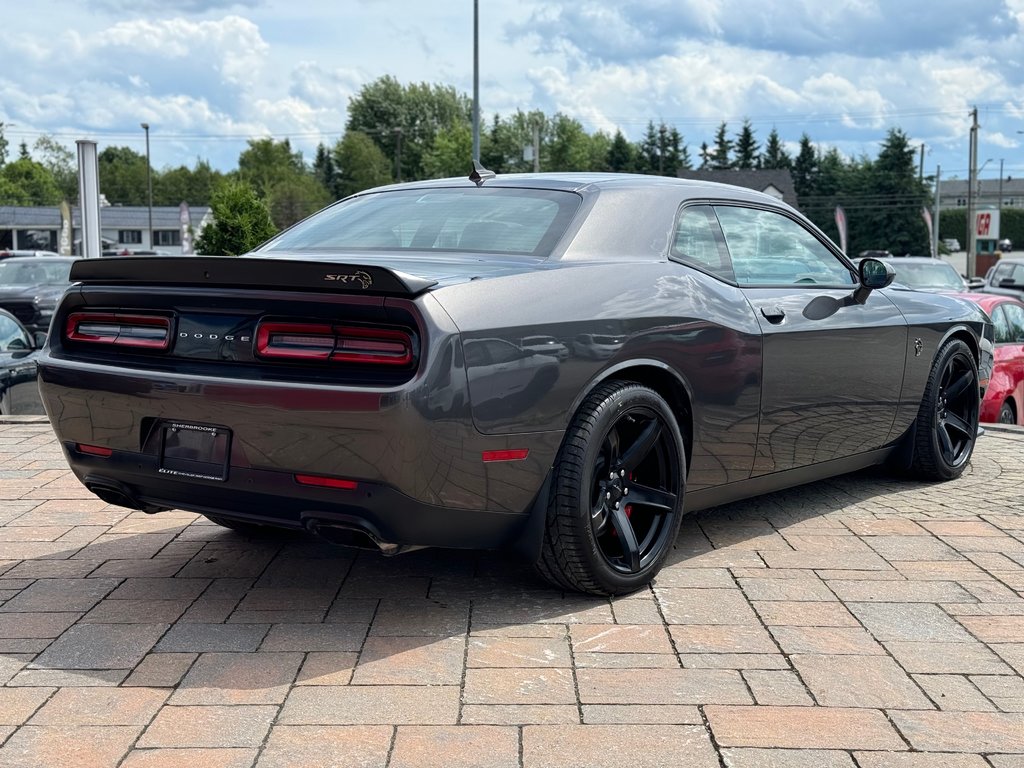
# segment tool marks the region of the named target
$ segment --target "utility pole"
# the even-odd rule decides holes
[[[967,278],[976,277],[977,269],[977,235],[975,223],[976,213],[975,188],[977,177],[977,152],[979,125],[976,107],[971,110],[972,123],[970,131],[970,145],[968,193],[967,230]]]
[[[939,254],[938,248],[939,236],[940,205],[941,189],[941,166],[937,166],[936,175],[934,205],[933,225],[931,249],[933,257],[938,258]]]
[[[920,147],[919,175],[919,184],[923,184],[924,172],[925,149],[925,145],[923,142]]]
[[[534,120],[532,125],[533,145],[533,170],[536,174],[540,172],[540,129],[539,120]]]
[[[998,189],[998,210],[1000,214],[1000,224],[1001,222],[1001,215],[1003,204],[1003,175],[1004,159],[1000,158],[1000,175]],[[1001,233],[997,233],[998,236]]]
[[[149,242],[148,247],[151,251],[155,246],[154,241],[153,222],[153,201],[150,151],[149,130],[149,123],[140,123],[145,133],[145,141],[147,168],[148,209],[148,232]]]
[[[478,0],[474,0],[473,7],[473,83],[472,128],[472,153],[474,161],[479,162],[480,158],[480,126],[479,103],[479,19]]]
[[[401,142],[403,130],[401,127],[397,127],[393,129],[395,135],[396,147],[396,179],[399,184],[402,180],[401,151]]]

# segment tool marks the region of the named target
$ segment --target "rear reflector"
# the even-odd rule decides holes
[[[517,461],[524,460],[528,457],[529,449],[510,449],[508,450],[495,450],[482,452],[482,462],[494,462]]]
[[[276,359],[318,361],[397,366],[408,366],[413,360],[413,336],[405,330],[355,327],[313,323],[273,322],[261,322],[256,331],[256,352],[260,357]]]
[[[171,318],[163,316],[118,313],[76,312],[69,316],[66,325],[66,338],[71,341],[162,350],[169,349]]]
[[[329,488],[347,490],[356,490],[357,484],[355,481],[324,476],[297,474],[293,476],[299,484]]]
[[[89,455],[105,458],[112,456],[112,449],[104,447],[85,444],[76,444],[75,448],[78,452]]]

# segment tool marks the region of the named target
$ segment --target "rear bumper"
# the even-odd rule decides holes
[[[62,444],[74,474],[88,487],[112,503],[154,511],[158,508],[175,508],[247,522],[286,528],[312,530],[334,527],[361,532],[378,543],[481,549],[506,547],[519,537],[528,517],[528,513],[454,509],[421,503],[383,484],[359,482],[354,490],[325,489],[298,484],[290,473],[232,467],[228,483],[195,479],[183,481],[158,474],[157,457],[115,450],[108,458],[81,454],[72,442]]]

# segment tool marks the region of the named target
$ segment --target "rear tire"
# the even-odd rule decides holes
[[[998,417],[998,424],[1016,425],[1016,415],[1013,406],[1009,400],[1003,402]]]
[[[934,360],[917,419],[912,472],[925,479],[936,480],[948,480],[958,478],[968,465],[977,438],[980,403],[977,365],[971,350],[963,340],[953,339],[942,346]]]
[[[669,406],[657,392],[640,384],[618,381],[601,384],[587,397],[572,420],[555,463],[543,542],[537,569],[544,578],[560,588],[604,596],[630,593],[648,584],[662,566],[676,540],[681,522],[686,467],[682,432]]]

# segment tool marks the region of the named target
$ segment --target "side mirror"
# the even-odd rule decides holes
[[[33,339],[36,349],[41,349],[45,345],[47,338],[47,332],[41,331],[37,331],[33,333]]]
[[[980,277],[973,277],[968,279],[967,280],[967,286],[970,291],[975,291],[984,287],[985,283],[984,279]]]
[[[853,298],[858,303],[864,305],[871,291],[889,286],[895,278],[896,273],[892,266],[886,262],[873,258],[865,258],[859,262],[858,271],[860,286],[854,291]]]

